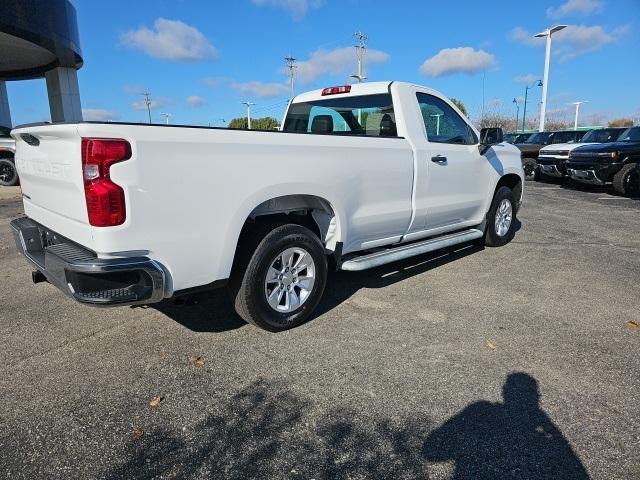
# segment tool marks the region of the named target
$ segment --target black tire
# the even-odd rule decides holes
[[[0,186],[15,186],[19,184],[18,176],[13,159],[7,158],[0,158]]]
[[[522,158],[522,168],[524,171],[524,180],[535,180],[538,176],[538,162],[533,158]]]
[[[622,169],[613,177],[613,188],[618,194],[631,197],[640,196],[640,164],[634,163],[628,163],[622,167]]]
[[[272,225],[258,230],[239,246],[239,251],[230,280],[229,291],[237,313],[246,321],[270,332],[279,332],[296,327],[307,321],[321,299],[326,284],[327,274],[327,261],[323,245],[312,231],[299,225],[287,224],[283,225]],[[269,305],[265,292],[265,283],[269,269],[280,254],[288,248],[300,248],[310,254],[315,266],[315,281],[308,296],[298,309],[286,313],[278,311]]]
[[[485,233],[485,246],[496,247],[505,245],[511,241],[514,237],[516,228],[516,201],[512,190],[506,186],[502,186],[496,191],[489,211],[487,215],[487,219]],[[496,220],[498,209],[505,199],[510,203],[511,211],[511,218],[508,230],[504,234],[500,235],[496,224]]]

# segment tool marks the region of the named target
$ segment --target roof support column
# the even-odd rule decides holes
[[[67,68],[59,67],[45,73],[52,122],[77,122],[82,121],[82,114],[77,76],[77,71],[73,68]]]
[[[12,126],[7,90],[5,81],[0,80],[0,126],[11,128]]]

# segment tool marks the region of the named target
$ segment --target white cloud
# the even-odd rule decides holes
[[[82,109],[83,119],[87,121],[114,121],[119,119],[120,115],[116,112],[111,110],[101,109]]]
[[[201,82],[210,87],[216,87],[223,84],[228,83],[233,81],[233,79],[229,77],[219,76],[215,77],[208,77],[203,79]]]
[[[126,45],[140,50],[153,57],[167,60],[180,61],[193,61],[217,57],[217,50],[198,29],[180,21],[157,18],[152,29],[142,26],[138,29],[124,33],[121,37],[121,42]]]
[[[590,26],[580,25],[569,25],[568,27],[554,34],[552,43],[555,53],[558,54],[561,62],[569,60],[577,56],[599,49],[605,45],[618,42],[629,30],[629,26],[620,26],[608,31],[599,25]],[[511,33],[512,39],[528,45],[536,46],[545,45],[545,38],[533,38],[532,34],[520,27],[516,27]]]
[[[190,106],[195,107],[199,107],[207,105],[207,100],[199,96],[195,95],[191,95],[186,98],[186,103]]]
[[[263,98],[270,98],[282,95],[289,91],[289,87],[287,85],[279,83],[265,83],[257,81],[250,81],[252,82],[241,83],[235,82],[230,86],[241,93]]]
[[[457,48],[447,48],[442,50],[434,56],[426,60],[420,68],[421,73],[428,76],[437,77],[459,73],[474,74],[486,70],[495,64],[495,56],[483,50],[476,50],[471,47],[459,47]]]
[[[134,110],[146,110],[147,106],[144,99],[133,103],[129,106]],[[150,109],[154,109],[161,108],[167,105],[167,102],[161,99],[157,100],[151,100],[150,105]]]
[[[347,76],[356,73],[356,53],[354,47],[345,47],[332,50],[320,49],[312,53],[308,60],[302,61],[297,64],[296,75],[297,82],[302,85],[309,85],[323,75],[329,74],[334,75],[343,75]],[[386,62],[390,58],[387,53],[373,49],[367,49],[365,59],[365,67],[374,64]]]
[[[270,6],[284,9],[289,11],[294,19],[299,20],[303,18],[310,8],[319,8],[324,5],[325,1],[323,0],[252,0],[256,6]]]
[[[541,76],[540,75],[536,75],[529,73],[531,74],[521,75],[514,77],[514,82],[524,84],[530,84],[541,78]]]
[[[124,85],[123,90],[126,94],[135,95],[143,94],[145,91],[145,87],[141,85],[137,84],[126,84],[128,85]]]
[[[549,7],[546,12],[549,17],[554,18],[560,18],[565,16],[574,14],[587,15],[601,11],[603,7],[603,2],[600,0],[568,0],[557,8]]]

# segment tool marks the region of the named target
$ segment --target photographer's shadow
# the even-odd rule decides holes
[[[503,387],[503,403],[481,401],[473,403],[428,435],[423,445],[423,455],[428,462],[442,462],[453,461],[455,465],[454,479],[474,479],[478,480],[503,478],[526,479],[588,479],[589,475],[565,437],[539,405],[540,396],[537,381],[526,373],[512,373],[507,378]]]

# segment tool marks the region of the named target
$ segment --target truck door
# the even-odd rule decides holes
[[[433,94],[416,91],[416,101],[424,127],[424,134],[416,143],[416,180],[414,196],[415,211],[414,220],[407,239],[418,238],[425,234],[449,231],[481,223],[483,219],[487,193],[490,183],[491,163],[479,153],[477,135],[462,117],[444,100]]]

